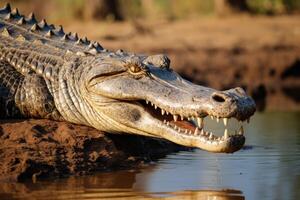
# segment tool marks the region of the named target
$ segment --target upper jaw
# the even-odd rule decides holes
[[[149,90],[149,95],[141,99],[147,100],[163,109],[167,112],[178,115],[203,117],[207,115],[211,115],[215,117],[224,118],[228,118],[232,117],[242,121],[245,120],[255,113],[255,104],[252,98],[247,95],[243,89],[239,87],[223,91],[218,91],[214,89],[194,84],[182,78],[177,74],[173,72],[159,70],[151,68],[152,78],[151,83],[154,87]]]
[[[175,121],[179,118],[196,119],[203,118],[207,116],[211,116],[217,119],[226,118],[234,118],[240,121],[244,121],[250,118],[254,114],[256,110],[255,103],[251,97],[246,96],[238,99],[238,100],[234,99],[226,102],[222,104],[216,103],[209,100],[203,100],[201,101],[193,99],[191,102],[181,103],[181,106],[173,107],[172,109],[171,105],[168,105],[157,103],[150,100],[143,100],[147,105],[151,105],[155,110],[159,109],[162,115],[172,115]],[[176,102],[173,103],[176,104]]]
[[[245,140],[244,133],[232,134],[231,135],[227,133],[226,136],[219,137],[207,131],[203,131],[203,129],[202,128],[200,132],[197,128],[195,129],[198,130],[193,133],[186,132],[186,130],[182,129],[180,131],[175,129],[173,125],[168,125],[169,130],[165,132],[164,138],[165,138],[178,144],[180,144],[186,146],[199,148],[210,152],[221,153],[232,153],[239,150],[244,146]]]

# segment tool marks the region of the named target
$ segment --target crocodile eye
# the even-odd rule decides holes
[[[138,73],[142,71],[141,67],[137,65],[131,65],[129,68],[132,73]]]

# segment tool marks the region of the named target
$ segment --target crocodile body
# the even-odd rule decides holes
[[[66,34],[61,26],[48,25],[45,20],[37,22],[33,13],[26,17],[19,14],[17,9],[12,10],[8,3],[0,12],[0,118],[46,118],[54,120],[66,121],[93,127],[106,132],[120,134],[136,134],[166,139],[182,145],[196,147],[215,152],[234,152],[243,146],[245,139],[242,128],[239,134],[229,134],[226,128],[223,138],[204,130],[203,119],[209,115],[218,120],[223,117],[225,123],[231,117],[241,121],[248,119],[255,111],[255,103],[240,87],[225,91],[217,91],[213,89],[193,84],[183,79],[170,68],[170,60],[164,55],[145,56],[121,51],[113,52],[103,48],[99,43],[90,41],[86,38],[79,38],[75,32]]]

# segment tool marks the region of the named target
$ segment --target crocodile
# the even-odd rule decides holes
[[[232,153],[242,148],[245,142],[243,123],[249,120],[256,110],[254,100],[240,87],[220,91],[195,84],[184,79],[171,68],[170,60],[165,54],[148,55],[131,53],[123,50],[111,51],[104,48],[97,42],[89,40],[85,37],[79,38],[77,33],[65,33],[63,27],[47,23],[44,19],[38,22],[33,12],[26,16],[19,13],[18,8],[11,9],[10,4],[6,4],[0,11],[0,119],[19,118],[43,118],[93,127],[104,132],[114,134],[132,134],[168,140],[177,144],[213,152]],[[208,130],[203,121],[209,116],[217,123],[220,119],[224,121],[224,134],[220,135]],[[241,126],[229,131],[227,124],[231,118],[236,120]]]

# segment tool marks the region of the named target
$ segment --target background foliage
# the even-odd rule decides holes
[[[53,20],[66,20],[75,18],[81,20],[118,20],[141,19],[163,19],[174,20],[199,17],[216,15],[219,16],[224,16],[237,13],[243,13],[269,15],[299,13],[300,9],[300,0],[187,0],[189,1],[183,0],[49,0],[45,1],[35,0],[0,0],[1,5],[10,2],[15,7],[25,10],[34,10],[38,15],[41,14],[49,16]]]

